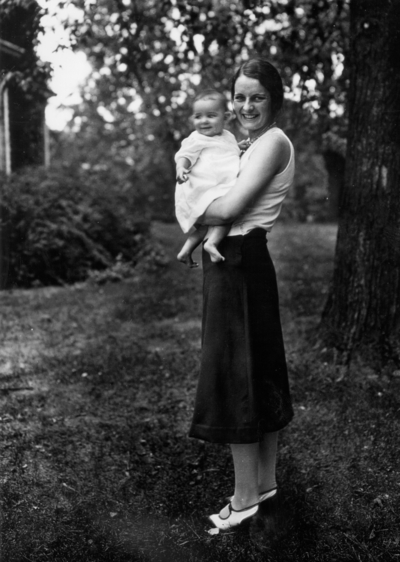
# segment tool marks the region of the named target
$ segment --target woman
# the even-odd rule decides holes
[[[240,66],[233,79],[232,94],[235,114],[240,123],[249,133],[246,149],[241,159],[240,172],[235,186],[225,195],[214,201],[208,208],[201,222],[207,225],[232,224],[229,234],[220,245],[220,251],[225,258],[224,262],[212,263],[208,255],[203,252],[204,296],[201,369],[190,436],[216,443],[230,443],[235,473],[235,488],[230,503],[218,513],[210,516],[212,523],[222,531],[237,526],[255,515],[261,502],[273,496],[277,489],[275,475],[277,432],[288,424],[293,415],[290,396],[279,312],[278,295],[274,268],[266,244],[266,233],[270,231],[281,210],[282,202],[293,180],[294,170],[294,151],[291,142],[275,124],[275,119],[283,103],[283,88],[281,78],[273,65],[261,58],[252,58]]]

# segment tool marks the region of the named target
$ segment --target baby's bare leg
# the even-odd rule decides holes
[[[229,231],[231,227],[230,225],[219,225],[219,226],[208,227],[207,238],[204,244],[204,248],[210,255],[212,263],[218,262],[226,260],[220,253],[217,248],[218,244],[225,238]]]
[[[192,253],[197,246],[202,242],[207,231],[207,226],[199,226],[193,233],[189,235],[185,243],[180,251],[177,256],[178,260],[186,264],[191,268],[198,267],[198,263],[194,262],[192,258]]]

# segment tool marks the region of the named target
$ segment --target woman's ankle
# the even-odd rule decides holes
[[[277,484],[275,479],[265,479],[259,483],[258,490],[260,494],[274,489],[277,488]]]
[[[234,495],[231,501],[232,508],[237,511],[251,507],[258,503],[259,499],[259,495],[258,490],[254,492],[249,494],[238,495]]]

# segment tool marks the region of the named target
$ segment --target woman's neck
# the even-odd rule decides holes
[[[274,122],[270,124],[257,131],[250,131],[249,134],[249,140],[253,142],[265,133],[274,126],[276,125],[276,122]]]

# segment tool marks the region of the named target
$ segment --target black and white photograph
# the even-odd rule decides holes
[[[0,0],[0,562],[400,562],[400,0]]]

